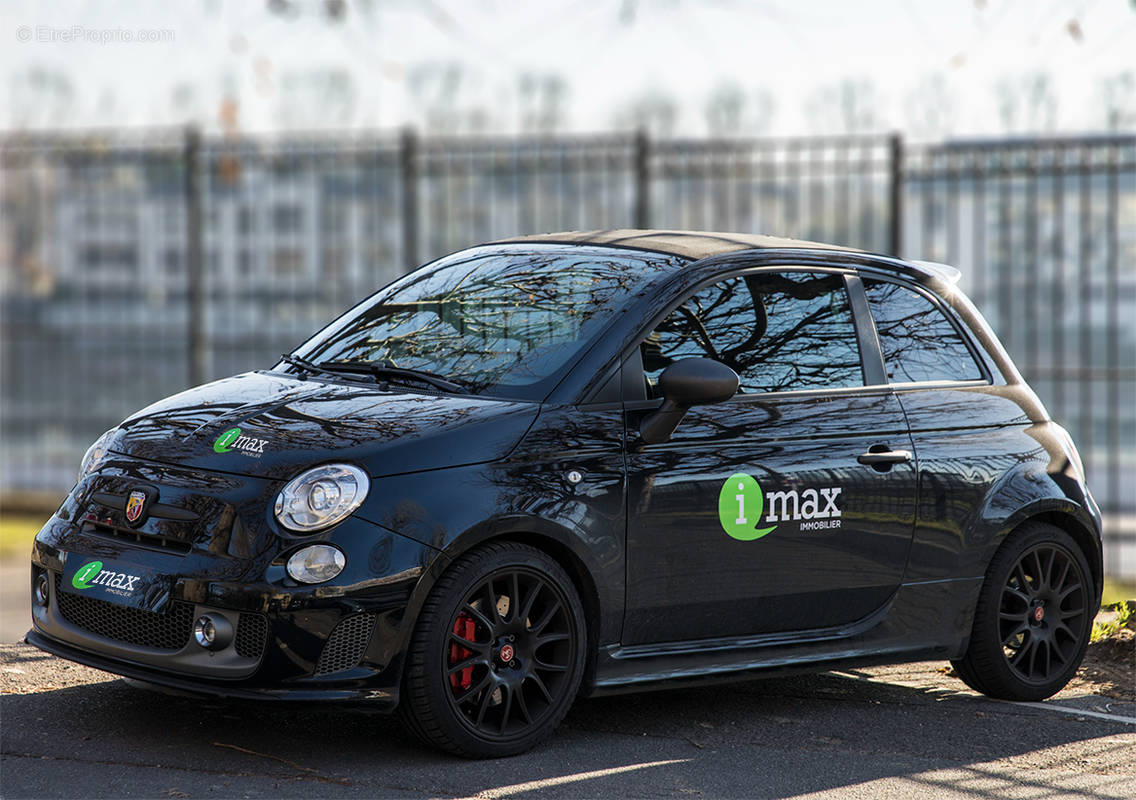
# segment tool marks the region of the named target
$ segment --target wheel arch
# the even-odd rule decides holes
[[[466,531],[452,540],[415,588],[412,603],[412,624],[403,633],[408,641],[422,605],[436,584],[455,561],[475,548],[494,542],[514,542],[534,547],[554,559],[568,574],[584,608],[587,633],[585,667],[581,690],[592,686],[600,643],[618,635],[622,619],[622,587],[607,587],[607,592],[601,592],[601,584],[596,576],[602,569],[596,554],[591,553],[576,533],[561,525],[540,518],[518,517],[486,521]]]
[[[973,542],[979,546],[974,553],[980,556],[983,573],[1010,534],[1033,521],[1051,524],[1069,534],[1081,550],[1090,567],[1091,575],[1098,597],[1103,588],[1103,560],[1101,546],[1101,520],[1099,512],[1083,481],[1052,470],[1048,464],[1043,472],[1041,462],[1023,462],[1007,471],[991,486],[973,519]]]
[[[1090,529],[1075,514],[1063,509],[1049,509],[1034,513],[1017,522],[1008,533],[1011,533],[1031,523],[1047,523],[1069,534],[1080,549],[1089,565],[1095,594],[1098,604],[1103,591],[1103,561],[1099,540]],[[1000,547],[1006,537],[1000,537]]]
[[[1069,534],[1084,556],[1089,566],[1094,589],[1098,602],[1103,590],[1103,557],[1099,532],[1085,510],[1065,499],[1052,498],[1030,504],[1004,519],[988,542],[982,558],[983,570],[989,565],[999,550],[1004,547],[1011,534],[1032,523],[1048,523]]]
[[[508,541],[527,545],[540,550],[552,558],[567,572],[575,587],[585,611],[587,632],[584,673],[581,684],[581,691],[593,685],[596,668],[601,620],[601,604],[595,578],[583,561],[571,548],[555,538],[537,533],[514,531],[494,536],[479,543]]]

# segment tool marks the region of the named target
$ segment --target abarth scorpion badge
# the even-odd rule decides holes
[[[136,489],[131,491],[128,497],[125,509],[125,516],[127,521],[133,525],[141,523],[147,499],[147,495],[145,491]]]

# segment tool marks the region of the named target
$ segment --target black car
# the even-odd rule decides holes
[[[749,235],[668,231],[598,231],[525,237],[463,250],[402,277],[356,306],[271,367],[200,386],[153,404],[106,433],[87,451],[75,489],[36,537],[32,562],[33,627],[26,641],[56,655],[153,684],[228,697],[310,701],[359,700],[400,714],[422,740],[460,755],[497,756],[524,751],[553,731],[577,696],[632,691],[678,682],[926,659],[949,659],[966,684],[995,697],[1037,701],[1063,688],[1083,657],[1102,588],[1101,521],[1072,441],[1027,386],[987,324],[955,286],[955,270],[813,243]]]

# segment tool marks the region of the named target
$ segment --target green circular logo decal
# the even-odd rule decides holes
[[[86,564],[79,568],[72,578],[72,586],[78,589],[85,589],[90,588],[89,581],[96,577],[102,570],[103,565],[101,561],[94,561]]]
[[[776,526],[765,528],[756,528],[764,511],[764,499],[762,489],[753,477],[744,473],[736,473],[726,480],[720,492],[718,504],[719,519],[722,527],[726,534],[735,539],[742,541],[752,541],[760,538],[775,530]]]
[[[213,450],[217,453],[221,454],[229,452],[232,448],[232,446],[241,435],[241,429],[238,427],[234,427],[227,430],[218,437],[213,444]]]

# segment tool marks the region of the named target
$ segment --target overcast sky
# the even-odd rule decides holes
[[[1136,0],[527,0],[348,1],[333,19],[326,0],[276,0],[275,12],[265,0],[156,3],[143,0],[54,0],[50,3],[8,0],[0,11],[0,128],[197,124],[251,131],[317,128],[393,128],[409,124],[458,131],[513,132],[532,124],[568,131],[601,131],[638,125],[634,111],[656,115],[672,133],[802,134],[895,128],[926,137],[1103,129],[1108,101],[1121,109],[1121,127],[1136,128]],[[732,97],[734,115],[714,128],[705,109],[713,97]],[[157,42],[123,41],[124,36],[157,38]]]

